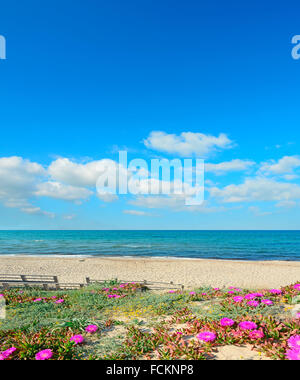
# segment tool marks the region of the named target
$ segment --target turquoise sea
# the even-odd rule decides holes
[[[58,255],[109,256],[160,257],[193,258],[230,259],[243,260],[281,260],[300,261],[300,231],[0,231],[0,255]]]

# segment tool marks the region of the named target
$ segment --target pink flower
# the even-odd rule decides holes
[[[0,360],[4,360],[6,359],[16,351],[16,348],[14,347],[12,347],[2,352],[0,352]]]
[[[252,293],[257,297],[263,297],[263,294],[259,292],[255,293]]]
[[[184,333],[182,332],[178,332],[180,331],[176,332],[176,334],[181,335]]]
[[[170,290],[169,293],[175,293],[175,290]]]
[[[261,303],[269,306],[274,304],[273,303],[271,300],[267,299],[263,299],[262,301],[261,299]]]
[[[282,291],[278,289],[271,289],[270,288],[269,293],[274,294],[279,294],[277,295],[282,294]]]
[[[98,330],[98,326],[96,325],[88,325],[85,329],[86,332],[90,333],[94,333]]]
[[[243,296],[235,296],[237,297],[233,297],[233,301],[237,303],[241,302],[245,299],[244,298]]]
[[[4,295],[2,294],[0,294],[0,298],[4,298]]]
[[[219,288],[213,288],[214,291],[219,291],[221,289]]]
[[[199,333],[196,337],[200,340],[206,342],[210,342],[215,340],[217,336],[215,332],[206,331]]]
[[[257,329],[257,327],[256,323],[255,323],[251,321],[242,321],[244,322],[240,322],[239,325],[240,329],[245,330],[252,330]]]
[[[250,300],[252,301],[247,302],[248,305],[253,307],[257,307],[259,304],[259,302],[254,300]]]
[[[300,292],[300,283],[294,285],[294,289],[299,290]]]
[[[248,294],[246,294],[244,298],[248,300],[251,300],[256,298],[256,295],[252,293]]]
[[[300,350],[296,349],[291,349],[286,352],[286,356],[288,359],[289,360],[300,360]]]
[[[235,321],[229,318],[222,318],[220,321],[220,325],[224,327],[225,326],[233,326],[235,322]]]
[[[203,296],[207,295],[207,293],[202,293],[202,297]]]
[[[35,355],[36,360],[47,360],[51,358],[52,358],[53,354],[51,349],[47,349],[43,350],[39,352]]]
[[[196,295],[196,292],[192,291],[188,294],[192,295]]]
[[[60,299],[56,301],[55,300],[55,304],[60,304],[65,302],[64,299]]]
[[[298,313],[297,313],[295,317],[300,319],[300,312]]]
[[[42,301],[42,298],[38,298],[34,300],[32,301],[34,302],[38,302]]]
[[[3,352],[10,356],[12,354],[17,350],[15,347],[12,347]]]
[[[53,299],[54,299],[58,298],[55,296],[50,297]]]
[[[235,291],[228,291],[228,294],[235,294]]]
[[[296,336],[292,336],[288,339],[287,343],[288,342],[289,347],[293,349],[298,349],[299,351],[300,347],[300,335],[294,335]]]
[[[70,340],[70,341],[75,343],[76,345],[79,344],[83,343],[84,339],[82,335],[75,335],[71,337]]]
[[[260,339],[264,337],[264,335],[263,331],[259,330],[253,330],[249,332],[249,335],[250,339],[257,340],[255,339]]]

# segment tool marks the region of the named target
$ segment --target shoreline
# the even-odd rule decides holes
[[[43,254],[39,255],[31,254],[0,254],[0,258],[20,258],[27,259],[25,258],[34,259],[76,259],[80,258],[89,259],[100,259],[107,260],[111,259],[124,260],[181,260],[207,261],[216,261],[248,263],[300,263],[300,260],[279,260],[275,259],[265,260],[234,259],[218,258],[202,258],[186,257],[164,256],[151,256],[117,255],[97,255],[71,254]]]
[[[202,286],[222,287],[233,286],[248,288],[257,288],[278,287],[288,285],[294,282],[300,281],[300,262],[292,261],[255,261],[212,259],[188,259],[184,258],[148,257],[89,257],[83,256],[79,257],[69,256],[60,257],[46,256],[9,256],[0,255],[0,274],[57,275],[60,282],[85,283],[87,277],[100,280],[108,280],[116,278],[126,281],[153,281],[172,282],[182,284],[187,288],[196,288]]]

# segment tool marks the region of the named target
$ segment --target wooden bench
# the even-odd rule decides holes
[[[113,279],[117,282],[124,283],[130,283],[134,282],[141,285],[144,289],[155,290],[184,290],[184,285],[182,284],[178,284],[171,282],[159,282],[144,280],[143,281],[139,280],[135,281],[131,280],[122,280],[115,278],[117,279]],[[111,281],[109,280],[97,280],[87,277],[86,280],[87,284],[95,284],[97,283],[102,284]]]
[[[0,274],[0,287],[8,289],[11,287],[15,287],[20,286],[26,287],[35,286],[42,287],[47,290],[49,287],[56,287],[56,284],[58,284],[58,277],[50,275],[29,275],[13,274],[15,275],[9,274]]]
[[[84,284],[76,283],[59,283],[58,276],[46,275],[20,275],[0,274],[0,288],[8,289],[18,287],[41,287],[45,290],[49,290],[53,289],[57,290],[70,289],[76,289],[81,288],[85,286]]]

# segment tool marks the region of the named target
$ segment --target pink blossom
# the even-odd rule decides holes
[[[255,293],[252,293],[257,297],[263,297],[263,294],[259,292]]]
[[[83,343],[84,339],[82,335],[75,335],[71,337],[70,340],[70,341],[75,343],[76,345],[79,344]]]
[[[290,348],[296,349],[300,349],[300,335],[294,335],[296,336],[292,336],[287,340],[289,341],[287,341]]]
[[[277,295],[282,294],[282,291],[278,289],[270,289],[268,292],[272,294],[279,294]]]
[[[294,289],[299,290],[300,292],[300,283],[294,285]]]
[[[260,339],[264,337],[264,335],[263,331],[259,330],[253,330],[249,332],[249,335],[250,339],[256,340],[254,339]]]
[[[196,295],[196,292],[192,291],[188,294],[192,295]]]
[[[215,340],[217,336],[215,332],[206,331],[199,333],[196,337],[200,340],[206,342],[210,342]]]
[[[235,294],[235,291],[228,291],[228,294]]]
[[[257,327],[256,323],[255,323],[251,321],[242,321],[244,322],[240,322],[239,325],[240,329],[245,330],[252,330],[257,329]]]
[[[244,297],[245,299],[250,300],[257,298],[255,297],[257,296],[253,293],[248,293],[250,294],[246,294]]]
[[[0,360],[4,360],[6,359],[16,351],[16,348],[14,347],[12,347],[2,352],[0,352]]]
[[[286,352],[286,356],[288,360],[300,360],[300,350],[296,349],[291,349]]]
[[[170,290],[169,293],[175,293],[175,290]]]
[[[47,349],[43,350],[39,352],[35,355],[36,360],[47,360],[51,358],[52,358],[53,354],[51,349]]]
[[[55,304],[60,304],[65,302],[64,299],[60,299],[56,301],[55,300]]]
[[[269,306],[272,305],[273,305],[273,301],[272,301],[268,299],[264,299],[260,301],[262,302],[261,303]]]
[[[235,321],[229,318],[222,318],[220,321],[220,325],[223,326],[233,326],[235,322]]]
[[[207,295],[207,293],[202,293],[202,297],[203,296]]]
[[[300,312],[298,313],[297,313],[295,317],[300,319]]]
[[[32,301],[34,302],[38,302],[42,301],[42,298],[38,298],[34,300]]]
[[[247,302],[248,305],[253,307],[257,307],[259,304],[259,302],[254,300],[250,300],[252,301]]]
[[[5,353],[9,355],[10,355],[16,351],[17,349],[14,347],[12,347],[3,352]]]
[[[86,332],[90,333],[94,333],[98,330],[98,326],[96,325],[88,325],[85,329]]]
[[[0,298],[4,298],[4,295],[2,294],[0,294]]]
[[[221,289],[219,288],[213,288],[214,291],[219,291]]]
[[[233,296],[233,301],[236,302],[236,303],[241,302],[245,299],[244,298],[243,296],[235,296],[234,298]]]

